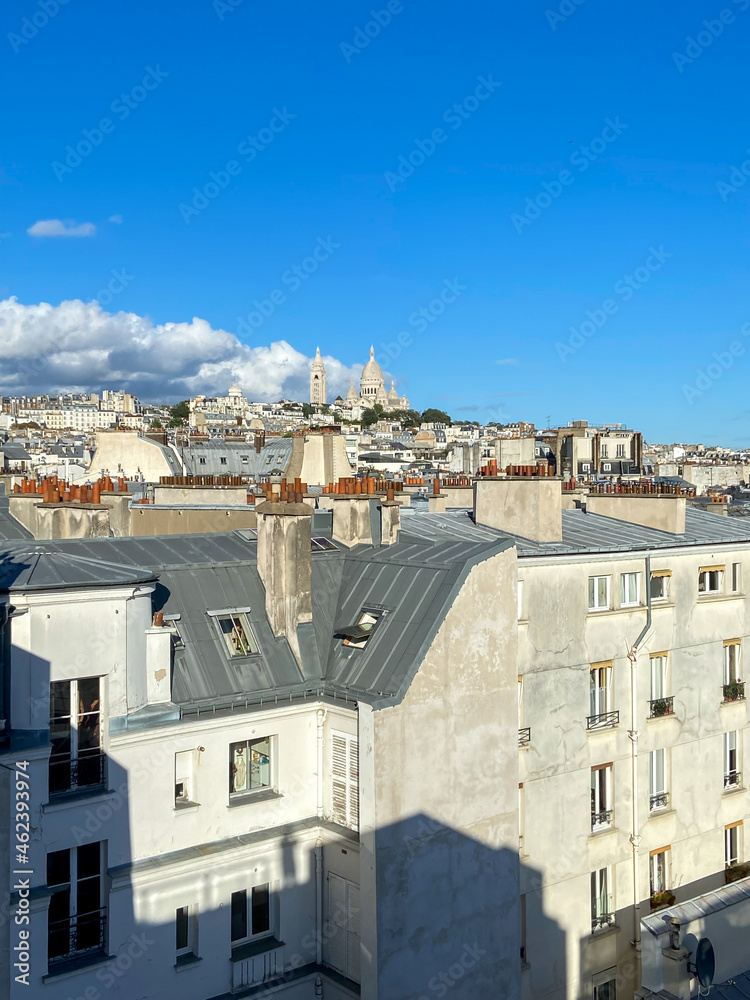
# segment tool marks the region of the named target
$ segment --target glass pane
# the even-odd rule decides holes
[[[70,682],[63,681],[50,683],[50,719],[70,716]]]
[[[101,860],[100,843],[95,843],[78,847],[78,878],[79,880],[99,875]]]
[[[627,595],[628,595],[628,577],[626,574],[622,574],[620,579],[621,587],[620,586],[621,593],[620,597],[621,599],[621,603],[627,603],[629,599]]]
[[[260,788],[270,786],[270,741],[267,737],[263,739],[251,741],[250,746],[251,763],[250,784],[250,788]]]
[[[99,696],[100,681],[99,678],[87,678],[78,681],[79,711],[79,715],[91,712],[96,712],[100,711]]]
[[[92,913],[98,913],[101,903],[99,876],[86,879],[77,883],[77,913],[80,915]]]
[[[76,943],[76,951],[83,951],[97,947],[102,943],[100,926],[100,915],[97,908],[96,912],[80,915],[76,919],[77,930]]]
[[[241,940],[247,937],[247,905],[246,890],[236,892],[231,895],[231,941]]]
[[[180,951],[188,947],[188,907],[182,907],[176,910],[176,950]]]
[[[63,850],[49,853],[47,856],[47,886],[52,887],[68,883],[70,880],[70,850]]]
[[[598,580],[598,607],[607,607],[608,603],[608,578],[604,577],[600,577]]]
[[[237,743],[230,746],[230,793],[245,791],[249,787],[248,782],[249,778],[247,764],[247,743]]]
[[[595,582],[594,578],[589,578],[589,607],[592,608],[595,606]]]
[[[269,887],[267,883],[263,885],[254,887],[252,891],[252,934],[254,935],[267,932],[270,927],[270,910]]]

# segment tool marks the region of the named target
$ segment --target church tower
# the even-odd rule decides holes
[[[325,367],[318,347],[316,350],[316,354],[311,366],[310,383],[310,403],[314,405],[321,405],[326,403],[326,376]]]

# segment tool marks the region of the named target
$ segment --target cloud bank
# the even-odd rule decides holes
[[[77,225],[71,220],[64,221],[56,219],[38,221],[28,228],[27,234],[38,237],[88,237],[96,235],[96,228],[94,224],[89,222],[82,223]]]
[[[66,300],[55,306],[45,303],[24,306],[13,296],[0,302],[0,395],[15,395],[65,391],[97,391],[103,388],[124,388],[148,402],[174,402],[198,394],[225,394],[230,384],[238,380],[249,400],[274,401],[284,398],[306,400],[309,396],[310,359],[283,340],[266,346],[248,347],[230,332],[213,328],[204,319],[194,318],[191,322],[157,324],[132,312],[107,313],[96,301]],[[324,356],[329,402],[339,393],[345,395],[352,377],[357,387],[362,364],[348,367],[333,357]]]

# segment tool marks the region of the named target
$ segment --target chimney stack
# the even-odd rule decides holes
[[[343,495],[337,495],[333,497],[333,540],[348,547],[363,544],[371,545],[373,541],[371,515],[370,495],[361,491],[361,486],[358,481],[345,484],[345,488],[350,491]],[[359,485],[359,493],[354,491]]]
[[[395,495],[393,488],[388,488],[387,493],[387,498],[379,504],[381,523],[381,545],[390,545],[396,543],[400,529],[400,502],[394,499]]]
[[[275,636],[286,636],[297,660],[302,665],[297,632],[298,624],[312,622],[311,576],[311,531],[312,507],[304,503],[300,492],[288,491],[286,502],[266,501],[256,506],[257,524],[257,553],[258,571],[265,590],[267,619]]]
[[[502,477],[486,476],[474,481],[474,516],[477,523],[538,542],[557,541],[562,540],[562,513],[561,480],[553,477]]]

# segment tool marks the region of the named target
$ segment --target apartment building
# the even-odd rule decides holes
[[[556,472],[566,478],[592,478],[597,476],[612,477],[640,474],[643,470],[643,442],[641,433],[616,425],[606,425],[602,427],[593,427],[583,420],[572,422],[569,426],[557,428],[554,446]]]
[[[32,937],[30,980],[36,997],[97,999],[116,983],[121,998],[180,995],[195,1000],[273,992],[294,998],[522,997],[526,1000],[628,1000],[640,982],[640,919],[747,874],[744,834],[747,711],[741,658],[750,633],[744,589],[750,568],[750,524],[687,506],[683,496],[591,495],[579,509],[563,509],[559,479],[476,479],[472,512],[416,513],[381,498],[330,496],[330,514],[290,500],[258,505],[258,531],[162,538],[4,543],[0,559],[5,744],[0,779],[11,803],[10,765],[28,759],[31,896],[11,895],[14,916],[29,905]],[[0,975],[10,974],[18,927],[11,921],[3,940]],[[6,885],[18,884],[4,849]],[[26,985],[14,983],[12,997],[29,995]]]

